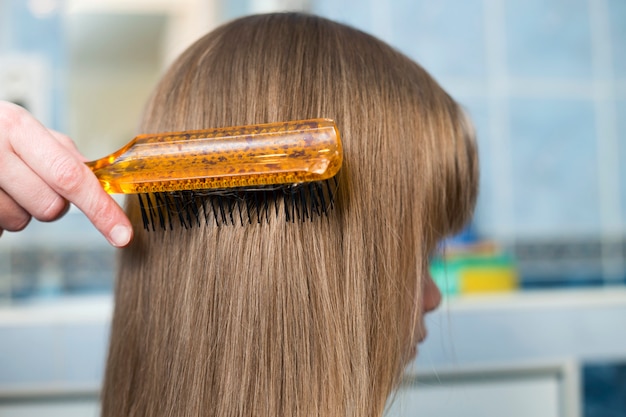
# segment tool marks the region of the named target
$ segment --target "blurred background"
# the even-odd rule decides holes
[[[307,11],[347,23],[381,38],[422,64],[467,110],[476,125],[481,158],[481,191],[474,222],[465,232],[446,243],[446,249],[433,263],[433,273],[446,297],[441,310],[429,319],[430,335],[388,415],[469,415],[626,417],[626,225],[626,132],[626,1],[620,0],[133,0],[0,0],[0,98],[23,105],[47,126],[68,133],[86,156],[94,160],[114,151],[133,138],[142,107],[163,70],[190,43],[224,21],[251,13],[287,10]],[[97,416],[97,394],[105,359],[116,253],[76,209],[52,225],[32,222],[23,233],[4,233],[0,241],[0,416],[62,415]]]

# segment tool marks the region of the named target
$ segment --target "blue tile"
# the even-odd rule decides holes
[[[11,47],[12,39],[12,34],[11,13],[10,4],[5,1],[0,1],[0,52],[5,53],[9,51]]]
[[[0,249],[0,307],[9,300],[11,292],[11,286],[10,255],[9,251]]]
[[[468,0],[461,2],[454,0],[430,1],[392,0],[373,7],[371,3],[352,0],[322,0],[314,2],[313,8],[314,12],[355,26],[381,38],[419,62],[436,77],[482,77],[486,76],[485,61],[485,42],[482,0]],[[381,10],[387,15],[383,17],[377,15]]]
[[[608,9],[610,29],[611,39],[611,46],[613,53],[613,58],[614,72],[616,76],[622,79],[626,79],[626,2],[623,0],[607,0],[608,4]]]
[[[527,0],[523,1],[506,1],[506,37],[508,69],[511,75],[522,77],[590,79],[592,75],[592,52],[588,0]]]
[[[617,100],[616,106],[618,126],[617,128],[619,152],[619,176],[621,216],[622,228],[622,233],[626,233],[626,99]]]
[[[60,366],[55,331],[51,326],[31,326],[0,327],[0,385],[8,386],[29,383],[40,384],[58,380]]]
[[[49,109],[50,114],[38,115],[42,122],[57,130],[63,130],[64,120],[65,99],[64,82],[66,75],[67,52],[65,34],[60,8],[53,10],[48,14],[37,16],[33,11],[28,2],[17,0],[0,1],[5,3],[4,10],[9,18],[9,27],[0,31],[2,35],[9,34],[9,42],[2,42],[11,52],[20,54],[24,53],[37,55],[45,67],[44,69],[49,77],[50,85],[41,92],[41,98]]]
[[[375,22],[370,9],[361,2],[357,0],[318,0],[311,3],[312,13],[346,24],[347,24],[371,34],[373,34],[374,30]]]
[[[457,77],[484,78],[486,74],[484,15],[482,0],[474,0],[458,1],[454,0],[430,1],[397,0],[393,3],[393,44],[417,61],[436,77]]]
[[[514,99],[510,104],[512,171],[513,177],[514,215],[517,234],[524,237],[536,237],[594,235],[600,234],[600,223],[594,107],[591,101],[562,100]]]
[[[489,128],[490,118],[488,104],[485,99],[459,97],[458,100],[467,111],[473,123],[476,130],[476,136],[479,154],[480,172],[480,187],[478,199],[474,217],[474,225],[479,233],[491,235],[494,227],[493,223],[494,211],[496,208],[496,201],[494,201],[494,196],[493,173],[491,167],[491,162],[493,155],[491,147],[490,129]]]
[[[249,0],[229,0],[231,1],[221,2],[221,12],[223,20],[228,20],[237,18],[248,14],[250,10]]]

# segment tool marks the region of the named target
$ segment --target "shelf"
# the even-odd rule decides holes
[[[506,293],[480,294],[472,294],[457,296],[451,296],[443,301],[442,308],[457,311],[486,310],[538,309],[571,308],[589,308],[613,306],[626,308],[626,287],[606,287],[604,288],[587,288],[540,290],[523,290]]]

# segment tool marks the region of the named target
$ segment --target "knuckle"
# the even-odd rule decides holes
[[[25,228],[30,221],[31,215],[0,189],[0,229],[11,231],[19,231]]]
[[[39,221],[49,222],[57,219],[63,215],[66,211],[68,207],[68,202],[63,198],[57,195],[56,194],[49,202],[42,204],[43,210],[35,216]]]
[[[84,173],[81,165],[77,163],[67,155],[62,155],[52,160],[51,164],[52,176],[52,180],[57,189],[64,195],[73,194],[80,190],[84,180]]]
[[[96,198],[92,198],[84,207],[83,211],[87,217],[98,230],[106,230],[113,226],[115,217],[111,208],[106,202]]]
[[[92,219],[99,223],[103,225],[107,225],[113,222],[113,218],[111,206],[108,204],[103,204],[102,202],[94,200],[91,205],[90,209]]]
[[[25,213],[14,213],[10,218],[4,219],[0,225],[1,228],[11,232],[15,232],[23,230],[29,223],[31,219],[31,216]]]
[[[25,216],[20,219],[18,219],[6,230],[13,231],[20,231],[26,228],[26,226],[30,223],[31,217],[32,216]]]

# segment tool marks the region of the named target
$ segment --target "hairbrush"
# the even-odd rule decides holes
[[[162,229],[173,228],[176,222],[187,228],[203,224],[229,225],[268,221],[273,210],[277,218],[282,212],[286,221],[302,221],[326,214],[333,206],[336,176],[342,164],[342,147],[339,132],[334,122],[328,118],[187,131],[139,135],[121,149],[108,156],[87,164],[108,193],[137,194],[144,228],[154,230],[158,224]],[[281,211],[279,201],[283,202]]]

